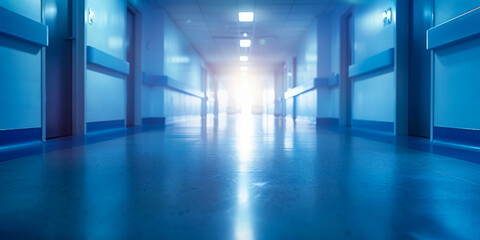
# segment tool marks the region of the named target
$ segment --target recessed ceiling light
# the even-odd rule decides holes
[[[244,66],[243,66],[239,69],[243,72],[244,72],[248,71],[248,67]]]
[[[251,45],[251,40],[249,39],[241,39],[239,43],[240,45],[240,47],[244,47],[244,48],[252,46]]]
[[[244,32],[246,33],[243,33],[243,37],[246,37],[244,38],[248,37],[248,33]]]
[[[239,12],[238,15],[239,21],[242,22],[252,22],[254,19],[254,12]]]
[[[241,62],[247,62],[249,60],[248,56],[240,56],[239,59]]]

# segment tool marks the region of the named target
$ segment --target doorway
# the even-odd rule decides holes
[[[298,83],[297,74],[297,57],[295,56],[292,61],[292,72],[293,77],[292,82],[292,88],[293,88],[297,87]],[[293,120],[295,121],[297,117],[297,101],[296,97],[293,97],[292,115]]]
[[[45,66],[46,74],[46,138],[49,139],[72,135],[72,39],[72,9],[71,0],[44,0],[45,22],[49,29],[49,47],[46,48]]]
[[[340,41],[341,46],[340,71],[340,125],[345,126],[351,126],[352,120],[352,103],[353,85],[352,81],[349,76],[349,66],[354,64],[354,31],[353,14],[350,8],[341,18]]]
[[[410,0],[409,5],[410,11],[409,32],[410,30],[409,39],[409,92],[408,96],[409,100],[408,106],[409,110],[408,124],[409,128],[408,131],[409,135],[428,138],[430,137],[431,93],[431,60],[430,53],[426,48],[426,36],[425,32],[432,26],[433,0]]]
[[[126,26],[127,26],[126,32],[127,36],[127,61],[130,65],[130,73],[127,77],[126,86],[126,115],[127,127],[131,127],[135,125],[135,78],[136,74],[135,70],[136,66],[135,57],[135,49],[136,43],[135,38],[136,34],[135,23],[135,14],[132,9],[128,8],[127,11],[127,22]]]

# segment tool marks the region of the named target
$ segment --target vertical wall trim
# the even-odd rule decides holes
[[[135,111],[135,125],[140,126],[142,123],[142,34],[143,30],[142,13],[137,7],[136,9],[137,13],[135,16],[135,44],[136,42],[135,49],[135,80],[136,78],[135,85],[135,95],[134,99]]]
[[[46,140],[46,47],[42,45],[41,52],[41,139],[44,143]],[[41,2],[41,21],[44,25],[45,23],[45,1],[43,0]]]
[[[352,122],[352,113],[351,109],[353,93],[353,85],[348,75],[348,69],[349,69],[347,57],[348,57],[348,53],[346,47],[349,43],[347,37],[347,31],[348,33],[347,25],[348,17],[351,13],[353,19],[353,8],[349,7],[340,18],[340,79],[339,83],[340,99],[339,124],[342,126],[351,126]],[[350,91],[349,93],[349,83],[350,85]]]
[[[431,83],[430,90],[431,92],[430,97],[431,95],[430,102],[430,141],[434,141],[434,121],[435,93],[435,53],[436,49],[432,49],[430,52],[431,58],[431,71],[430,78],[431,76],[430,82]],[[432,0],[432,7],[431,26],[435,26],[435,0]],[[427,43],[425,43],[425,47],[427,50]]]
[[[207,88],[208,72],[206,67],[204,66],[202,66],[201,70],[202,68],[201,75],[202,73],[201,80],[201,90],[204,96],[201,101],[202,101],[201,106],[201,114],[202,118],[205,118],[207,115]]]
[[[395,35],[395,59],[396,57],[395,66],[396,90],[396,100],[395,123],[395,135],[408,135],[408,91],[409,69],[408,59],[409,55],[409,1],[401,0],[396,0],[395,23],[396,28]]]
[[[86,36],[85,26],[86,22],[85,9],[85,0],[79,0],[77,1],[72,1],[72,32],[74,40],[72,46],[72,95],[73,99],[72,114],[73,125],[72,127],[74,135],[86,135],[85,112],[85,84],[86,62],[86,46],[85,42]]]

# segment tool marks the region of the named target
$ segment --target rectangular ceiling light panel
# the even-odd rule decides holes
[[[240,45],[240,47],[247,48],[245,47],[250,47],[251,45],[251,40],[249,39],[241,39],[239,43]]]
[[[239,21],[242,22],[253,22],[254,18],[254,12],[239,12],[238,17],[239,17]]]

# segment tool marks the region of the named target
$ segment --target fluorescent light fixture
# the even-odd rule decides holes
[[[240,56],[239,59],[241,62],[248,62],[249,59],[248,56]]]
[[[238,15],[239,21],[242,22],[253,22],[254,18],[254,12],[239,12]]]
[[[248,67],[244,66],[243,66],[239,69],[243,72],[244,72],[248,71]]]
[[[239,43],[240,43],[240,47],[242,47],[246,48],[251,46],[251,40],[249,39],[241,39]]]

